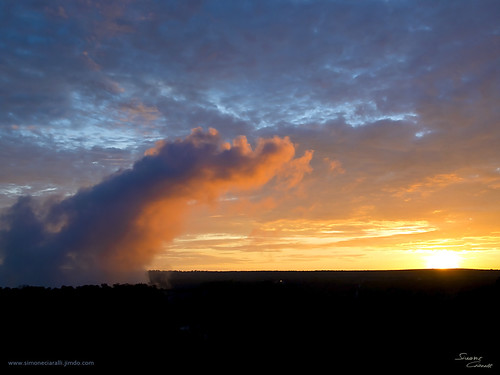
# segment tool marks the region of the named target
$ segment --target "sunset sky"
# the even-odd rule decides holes
[[[48,246],[65,248],[42,257],[47,264],[59,258],[57,267],[71,269],[79,262],[133,263],[141,250],[148,253],[138,261],[143,268],[189,270],[407,269],[433,267],[500,268],[500,3],[496,1],[270,1],[82,1],[15,1],[0,1],[0,207],[3,212],[0,230],[0,268],[30,273],[30,256],[39,257]],[[93,250],[100,243],[113,251],[102,258],[81,244],[90,238]],[[158,162],[170,165],[164,181],[157,180]],[[120,229],[108,237],[108,224],[117,222]],[[76,232],[83,239],[77,244],[67,239]],[[98,205],[110,196],[114,203]]]

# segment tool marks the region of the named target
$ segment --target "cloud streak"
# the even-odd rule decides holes
[[[142,275],[145,267],[162,248],[162,243],[173,240],[182,230],[182,219],[189,206],[195,203],[214,203],[216,198],[229,190],[244,191],[258,188],[291,167],[292,175],[285,174],[286,184],[297,184],[303,174],[309,172],[310,152],[301,158],[294,158],[295,148],[289,139],[278,137],[259,139],[253,148],[244,137],[236,138],[232,143],[224,142],[215,128],[204,131],[197,127],[184,139],[159,142],[129,169],[117,172],[98,184],[60,201],[36,201],[33,197],[27,196],[21,198],[3,214],[0,241],[1,256],[0,277],[2,284],[15,285],[24,283],[49,285],[112,281],[129,281]]]

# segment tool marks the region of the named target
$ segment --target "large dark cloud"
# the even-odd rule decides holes
[[[109,281],[129,281],[141,275],[145,267],[162,247],[162,243],[173,239],[181,231],[184,212],[195,202],[213,202],[216,197],[230,189],[247,190],[261,186],[276,176],[289,185],[296,185],[303,174],[309,171],[308,164],[310,157],[294,159],[294,145],[286,138],[260,139],[254,150],[244,137],[235,138],[232,145],[223,141],[214,129],[204,132],[197,127],[188,137],[172,142],[160,142],[130,169],[120,171],[94,186],[81,190],[74,195],[59,201],[38,201],[29,196],[22,197],[2,215],[0,237],[0,247],[1,255],[0,276],[2,284],[15,285],[23,283],[52,285],[56,284]],[[289,179],[291,169],[295,171],[293,178]]]

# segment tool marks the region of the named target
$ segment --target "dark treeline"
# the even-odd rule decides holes
[[[481,371],[491,372],[500,368],[499,345],[500,323],[500,272],[494,271],[454,270],[442,271],[321,272],[215,273],[193,272],[150,272],[151,284],[46,288],[34,287],[0,288],[5,349],[1,356],[9,360],[67,360],[94,361],[96,367],[172,369],[179,366],[186,370],[195,367],[202,370],[223,369],[238,373],[253,367],[277,371],[305,369],[312,374],[321,369],[337,373],[355,373],[359,370],[380,370],[407,373],[413,370],[458,372],[479,370],[465,367],[473,360],[456,360],[462,356],[480,357]]]
[[[448,292],[452,292],[472,287],[491,285],[500,277],[500,271],[496,270],[455,269],[443,270],[415,269],[417,270],[347,271],[166,271],[152,270],[148,272],[150,283],[162,288],[171,289],[189,287],[212,282],[258,282],[267,281],[275,282],[279,281],[325,288],[337,288],[342,285],[350,285],[373,288],[389,288],[393,287],[406,289],[431,291],[439,289]]]

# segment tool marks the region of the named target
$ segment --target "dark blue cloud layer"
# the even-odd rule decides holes
[[[123,125],[132,137],[142,133],[158,138],[161,133],[181,133],[195,125],[216,126],[231,136],[260,127],[272,127],[278,124],[308,125],[342,118],[354,126],[386,118],[399,119],[412,118],[429,99],[444,101],[453,100],[458,90],[469,95],[481,84],[491,81],[489,90],[495,90],[498,28],[496,22],[499,11],[497,2],[460,2],[443,3],[423,2],[417,7],[411,2],[230,2],[141,2],[53,2],[44,5],[34,2],[3,2],[2,7],[2,88],[1,127],[32,126],[55,129],[64,133],[67,128],[92,131],[100,127],[116,130],[117,124]],[[119,120],[128,115],[123,109],[135,102],[156,110],[155,116],[138,111],[133,122],[124,124]]]

